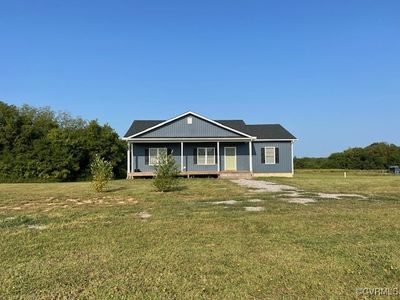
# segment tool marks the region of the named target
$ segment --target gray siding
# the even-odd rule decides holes
[[[253,173],[290,173],[292,170],[292,165],[291,142],[253,142]],[[145,149],[150,148],[165,147],[170,148],[175,159],[180,169],[181,156],[180,149],[180,143],[152,143],[146,144],[138,143],[134,145],[133,169],[139,169],[143,172],[150,172],[154,171],[154,167],[145,164]],[[213,165],[200,165],[194,164],[194,149],[198,147],[212,147],[216,148],[216,142],[202,143],[184,143],[184,171],[217,171],[218,169],[217,164]],[[249,171],[249,158],[248,160],[249,150],[248,143],[242,142],[229,142],[224,143],[220,142],[220,167],[223,172],[224,168],[224,147],[237,147],[237,171]],[[278,147],[280,159],[278,164],[271,165],[261,164],[261,147]],[[217,148],[215,151],[217,155]]]
[[[225,170],[224,157],[224,148],[227,147],[236,147],[237,163],[237,171],[248,171],[250,167],[249,166],[249,147],[248,143],[220,143],[221,168],[222,171]]]
[[[184,146],[185,162],[185,166],[187,171],[216,171],[218,170],[217,161],[217,157],[215,161],[217,163],[214,165],[200,165],[194,164],[194,152],[197,147],[213,147],[215,148],[215,152],[217,155],[216,143],[185,143]]]
[[[292,159],[291,146],[291,142],[253,142],[253,173],[292,173]],[[261,162],[261,147],[279,147],[279,163],[271,165],[263,164]]]
[[[134,144],[133,149],[133,164],[132,162],[133,167],[132,170],[138,169],[142,172],[153,172],[154,170],[153,166],[147,165],[145,163],[145,149],[148,148],[160,148],[164,147],[169,148],[172,150],[172,154],[174,157],[179,167],[180,167],[180,144],[174,143],[146,144],[141,144],[137,143],[139,144]]]
[[[192,124],[187,124],[187,116],[183,117],[170,123],[143,134],[139,137],[157,138],[164,137],[178,137],[176,138],[183,137],[240,137],[242,136],[233,132],[220,127],[213,124],[202,119],[192,116]]]

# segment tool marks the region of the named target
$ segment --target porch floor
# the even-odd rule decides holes
[[[204,176],[212,176],[224,178],[251,178],[252,176],[251,172],[245,171],[183,171],[185,172],[180,172],[179,176],[184,177],[191,178],[189,177]],[[150,177],[154,177],[156,173],[152,172],[131,172],[133,173],[128,173],[127,179],[141,178]]]

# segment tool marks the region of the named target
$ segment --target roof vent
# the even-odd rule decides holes
[[[187,120],[187,124],[192,124],[193,119],[191,118],[193,117],[188,117]]]

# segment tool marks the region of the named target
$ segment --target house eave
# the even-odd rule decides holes
[[[232,141],[247,142],[255,140],[255,137],[236,137],[238,138],[232,137],[192,137],[194,138],[188,137],[178,137],[174,138],[124,138],[122,139],[128,142],[138,142],[143,143],[150,142],[148,143],[163,142],[216,142],[218,141],[222,142],[226,141],[227,142]]]
[[[264,141],[268,142],[267,141],[273,142],[274,141],[289,141],[294,142],[300,140],[296,138],[294,139],[255,139],[254,142]]]
[[[129,142],[180,142],[215,141],[242,141],[265,142],[281,142],[285,141],[290,142],[295,142],[300,139],[257,139],[257,137],[180,137],[172,138],[168,137],[162,138],[163,137],[157,138],[139,138],[125,137],[121,139]]]

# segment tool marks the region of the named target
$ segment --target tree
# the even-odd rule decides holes
[[[158,191],[163,192],[171,191],[177,188],[178,184],[178,179],[177,177],[179,173],[179,169],[174,158],[171,154],[161,153],[158,157],[158,162],[155,166],[155,170],[156,176],[153,182],[153,184]]]
[[[348,149],[342,152],[332,154],[326,158],[311,158],[307,157],[303,158],[295,158],[295,168],[328,169],[359,169],[363,170],[374,169],[386,169],[391,165],[400,165],[400,147],[393,144],[383,143],[374,143],[364,148],[357,147]]]
[[[112,179],[113,175],[112,169],[112,164],[102,158],[97,154],[96,154],[92,163],[91,163],[92,185],[95,191],[98,192],[103,192],[109,181]]]
[[[0,101],[0,181],[67,181],[84,180],[90,178],[90,163],[97,153],[112,164],[113,170],[117,178],[124,178],[126,174],[125,165],[126,145],[109,125],[100,125],[96,120],[86,121],[81,118],[75,118],[67,113],[55,113],[49,108],[36,108],[26,105],[18,107]]]

